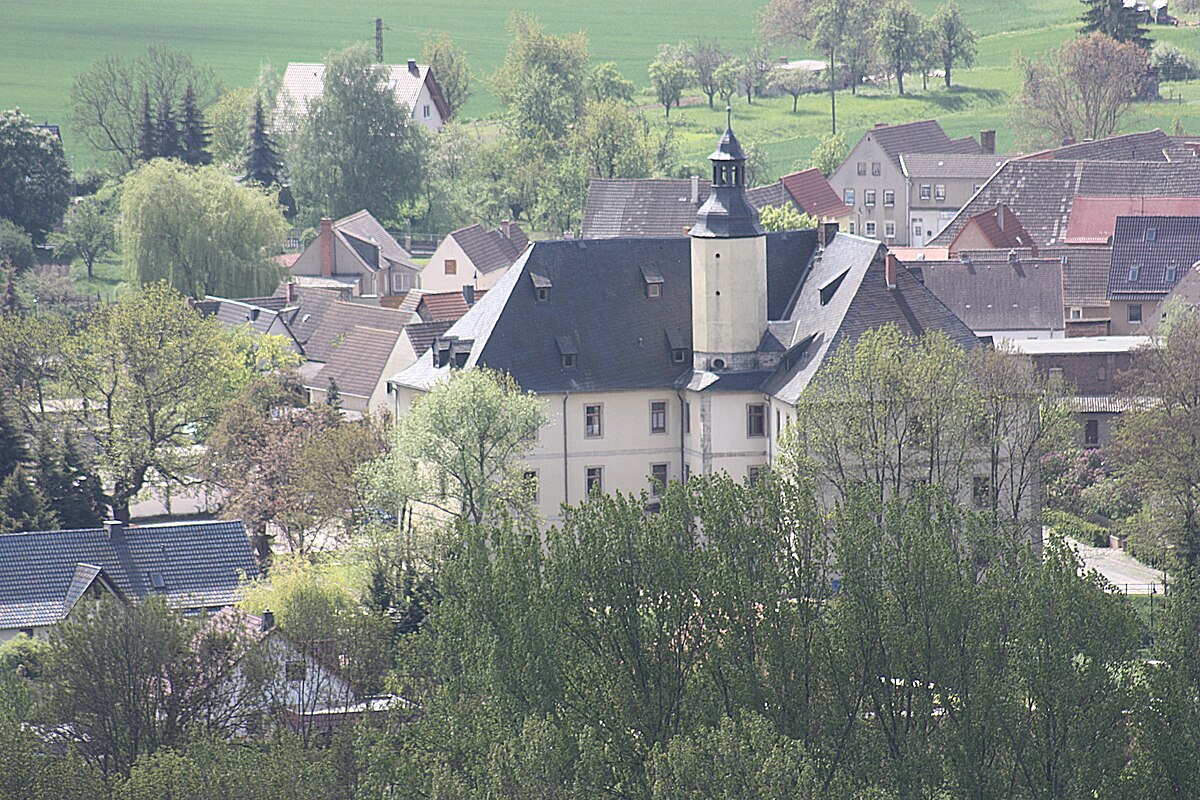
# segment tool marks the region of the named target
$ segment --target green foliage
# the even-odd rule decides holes
[[[85,455],[76,436],[70,430],[64,430],[60,436],[52,436],[48,430],[40,433],[36,454],[36,483],[61,526],[67,529],[90,528],[99,526],[106,511],[102,484]]]
[[[454,43],[449,34],[441,33],[435,36],[431,34],[425,36],[421,52],[422,60],[429,65],[440,89],[449,111],[449,119],[455,119],[471,95],[471,86],[472,76],[465,51]]]
[[[497,97],[508,106],[508,128],[518,135],[536,139],[544,136],[556,141],[566,135],[568,127],[583,112],[589,57],[587,39],[582,32],[566,36],[549,35],[540,21],[533,15],[513,10],[508,19],[509,45],[503,63],[490,80]]]
[[[801,95],[821,90],[820,80],[817,74],[805,69],[791,69],[775,68],[772,72],[772,87],[792,97],[793,101],[792,112],[796,114],[798,101]]]
[[[586,89],[589,100],[599,103],[610,100],[626,103],[632,102],[636,88],[634,84],[624,77],[614,62],[605,62],[594,67],[589,74]]]
[[[0,644],[0,674],[17,676],[32,681],[36,681],[42,678],[45,671],[49,647],[46,640],[23,634],[19,634]]]
[[[394,92],[388,87],[386,74],[365,45],[356,45],[327,56],[323,94],[310,104],[309,112],[301,124],[289,165],[294,192],[304,219],[313,220],[321,216],[342,217],[364,208],[385,223],[397,220],[399,205],[418,199],[427,170],[427,137],[423,127],[410,119],[409,110],[397,104]]]
[[[811,155],[810,167],[816,167],[826,179],[835,172],[845,159],[849,151],[845,137],[842,133],[823,136]]]
[[[180,156],[184,162],[194,166],[198,166],[211,163],[212,157],[209,151],[210,145],[210,136],[209,129],[197,104],[197,99],[192,84],[188,83],[182,99],[180,126]]]
[[[1153,47],[1151,58],[1152,67],[1162,81],[1187,81],[1200,77],[1200,64],[1192,53],[1168,42],[1156,42]]]
[[[287,227],[274,196],[259,188],[239,185],[227,174],[215,166],[194,168],[175,160],[155,159],[128,175],[124,181],[120,204],[121,246],[133,279],[145,285],[164,280],[182,294],[201,298],[209,294],[225,297],[261,296],[272,293],[279,283],[280,270],[273,260]]]
[[[51,239],[56,256],[67,259],[79,258],[83,260],[89,278],[93,278],[95,262],[114,252],[116,244],[115,217],[112,200],[106,197],[90,196],[82,199],[70,207],[64,220],[65,229],[62,234],[52,234]]]
[[[925,28],[923,20],[907,0],[889,0],[882,8],[873,28],[881,60],[896,79],[899,94],[904,95],[904,76],[920,65],[923,53]]]
[[[151,158],[181,159],[183,155],[181,137],[179,127],[179,122],[172,107],[171,98],[164,95],[160,100],[155,118],[152,139],[154,145],[150,154]]]
[[[249,137],[244,150],[244,164],[245,180],[266,187],[274,186],[280,184],[283,171],[283,165],[278,152],[278,147],[267,129],[262,99],[255,99]]]
[[[649,66],[649,77],[659,103],[664,106],[665,114],[669,119],[671,105],[678,106],[684,89],[693,84],[697,77],[688,58],[686,46],[663,45],[659,50],[658,56]]]
[[[943,66],[945,86],[950,87],[952,69],[956,67],[969,67],[973,65],[977,54],[977,42],[975,32],[967,25],[960,6],[953,2],[950,2],[939,8],[930,21],[930,30],[933,37],[930,49],[934,59]]]
[[[58,520],[41,490],[23,466],[17,466],[0,484],[0,531],[7,532],[55,530],[60,527]]]
[[[792,203],[777,207],[771,206],[765,206],[759,209],[760,222],[765,231],[790,231],[816,228],[819,222],[809,214],[799,212]]]
[[[29,235],[15,224],[7,219],[0,219],[0,265],[14,270],[19,273],[31,269],[34,265],[36,260]]]
[[[255,105],[259,97],[254,87],[240,87],[225,90],[207,110],[206,114],[209,127],[210,141],[209,149],[214,163],[230,169],[237,169],[242,166],[248,145],[248,132],[255,115]]]
[[[1136,10],[1125,6],[1123,0],[1081,0],[1086,9],[1080,19],[1083,23],[1079,32],[1085,36],[1097,33],[1102,34],[1122,43],[1129,42],[1143,48],[1150,48],[1150,42],[1146,29],[1141,26]]]
[[[1086,520],[1071,512],[1054,509],[1048,509],[1043,514],[1044,523],[1057,534],[1094,547],[1108,547],[1110,530],[1103,526]]]
[[[47,130],[34,128],[32,120],[18,110],[0,112],[0,220],[9,220],[40,243],[51,228],[59,222],[68,205],[70,184],[68,168],[60,139]]]

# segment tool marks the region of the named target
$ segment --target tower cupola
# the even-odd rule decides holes
[[[736,238],[761,236],[763,231],[759,223],[758,212],[746,201],[746,155],[731,128],[731,108],[727,107],[727,127],[715,150],[708,158],[712,163],[712,180],[710,195],[697,213],[696,222],[690,233],[692,237],[717,238]]]

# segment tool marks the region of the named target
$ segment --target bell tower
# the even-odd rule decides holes
[[[727,128],[709,159],[713,163],[710,195],[697,212],[696,222],[691,231],[692,321],[694,369],[718,372],[725,370],[756,369],[756,352],[767,327],[766,238],[759,223],[758,212],[745,200],[746,156],[731,128],[731,110],[727,107]]]

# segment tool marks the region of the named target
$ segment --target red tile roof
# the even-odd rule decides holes
[[[811,168],[803,171],[784,176],[780,179],[784,187],[796,203],[807,213],[818,218],[834,216],[845,216],[848,208],[818,169]]]
[[[952,254],[958,252],[957,241],[963,230],[971,226],[975,227],[983,234],[991,248],[999,249],[1030,248],[1034,242],[1013,212],[1006,205],[1000,204],[995,207],[972,216],[950,245],[949,249]]]
[[[455,321],[464,315],[469,308],[466,303],[461,291],[426,293],[422,295],[417,307],[419,316],[426,322]],[[475,295],[477,301],[485,294],[485,290],[476,290]]]
[[[1118,216],[1200,216],[1200,197],[1149,197],[1139,196],[1117,197],[1076,196],[1073,202],[1067,228],[1066,244],[1108,244]]]

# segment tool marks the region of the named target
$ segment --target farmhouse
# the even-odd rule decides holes
[[[342,286],[355,296],[382,298],[401,294],[416,286],[420,268],[404,249],[368,211],[364,210],[336,221],[324,217],[320,222],[319,234],[291,265],[291,274],[299,278],[319,278],[321,286]]]
[[[430,66],[417,64],[415,60],[409,59],[406,65],[381,65],[389,87],[394,91],[397,102],[409,110],[410,118],[433,131],[439,131],[451,115]],[[307,114],[309,103],[323,93],[325,65],[319,63],[288,63],[277,97],[275,122],[280,131],[291,132],[298,127],[300,119]]]
[[[497,228],[488,230],[478,223],[449,233],[438,246],[427,265],[420,274],[420,286],[424,290],[435,292],[458,292],[465,286],[471,286],[478,290],[490,288],[525,249],[529,240],[522,228],[514,222],[506,222]]]

